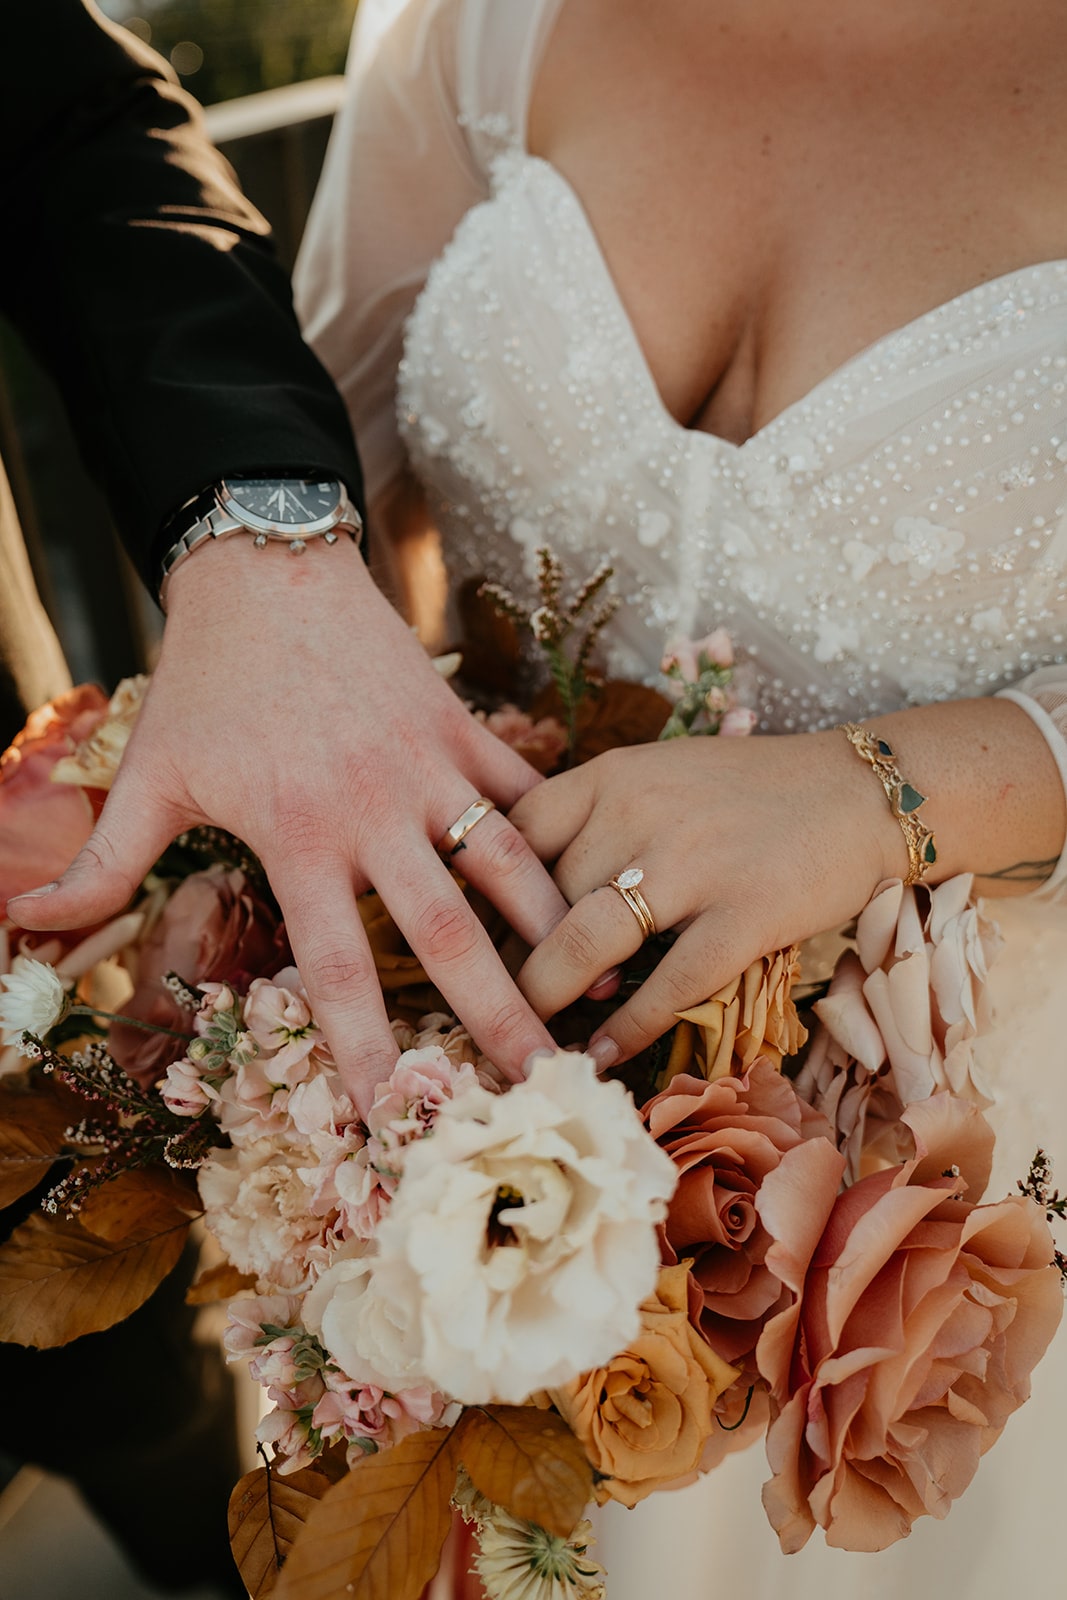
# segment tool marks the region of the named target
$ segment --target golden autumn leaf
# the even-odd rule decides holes
[[[95,1236],[77,1222],[36,1212],[20,1225],[0,1248],[0,1340],[46,1349],[68,1343],[75,1338],[113,1326],[136,1310],[175,1266],[182,1252],[190,1224],[187,1217],[170,1212],[166,1218],[155,1217],[117,1242]]]
[[[242,1273],[229,1262],[222,1262],[201,1272],[186,1292],[185,1301],[186,1305],[206,1305],[229,1299],[247,1289],[255,1287],[256,1279],[251,1275]]]
[[[275,1593],[280,1600],[416,1600],[436,1570],[451,1521],[450,1504],[458,1464],[457,1429],[431,1429],[411,1434],[392,1448],[362,1460],[314,1506],[289,1555]]]
[[[118,1244],[133,1236],[144,1238],[151,1232],[161,1232],[201,1214],[203,1209],[194,1180],[189,1174],[161,1167],[126,1170],[88,1195],[79,1214],[79,1221],[85,1231],[112,1244]]]
[[[337,1479],[337,1475],[317,1466],[284,1475],[260,1467],[246,1474],[233,1489],[229,1502],[228,1523],[232,1553],[239,1572],[252,1600],[268,1595],[275,1587],[284,1561],[312,1509]]]
[[[520,1519],[535,1523],[564,1539],[572,1533],[593,1493],[593,1470],[571,1429],[557,1413],[532,1406],[492,1406],[467,1409],[462,1418],[459,1457],[478,1491]]]

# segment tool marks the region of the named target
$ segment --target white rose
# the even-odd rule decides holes
[[[521,1402],[536,1390],[560,1384],[615,1355],[639,1330],[639,1305],[655,1286],[659,1262],[656,1229],[676,1184],[676,1168],[643,1127],[628,1093],[619,1083],[599,1081],[591,1058],[561,1052],[535,1062],[529,1080],[497,1096],[474,1084],[440,1108],[431,1136],[408,1149],[401,1182],[377,1233],[379,1251],[366,1292],[374,1301],[375,1339],[391,1320],[390,1349],[421,1365],[427,1383],[467,1403]]]
[[[358,1254],[335,1259],[304,1298],[302,1313],[303,1325],[316,1334],[352,1383],[372,1385],[390,1393],[426,1385],[421,1362],[421,1338],[418,1327],[414,1300],[401,1282],[392,1283],[393,1293],[386,1298],[380,1291],[388,1272],[379,1279],[371,1276],[378,1264],[373,1254]]]

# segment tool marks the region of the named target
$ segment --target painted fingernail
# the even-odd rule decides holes
[[[592,1057],[596,1065],[598,1072],[603,1072],[613,1066],[620,1056],[619,1046],[610,1037],[602,1037],[591,1042],[588,1048],[588,1052]]]
[[[60,886],[57,880],[10,897],[10,901],[17,900],[43,897],[55,891]]]
[[[615,966],[604,973],[587,989],[586,994],[591,997],[595,997],[606,988],[616,983],[621,975],[621,967]]]

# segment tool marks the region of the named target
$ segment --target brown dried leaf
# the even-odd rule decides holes
[[[576,1437],[558,1413],[531,1406],[492,1406],[468,1409],[464,1414],[459,1456],[477,1489],[493,1502],[502,1505],[516,1517],[535,1523],[564,1539],[572,1533],[593,1493],[593,1471]]]
[[[492,603],[478,592],[485,580],[478,577],[463,582],[455,599],[462,634],[455,647],[462,655],[461,677],[465,685],[493,696],[513,699],[517,690],[520,658],[520,643],[517,628],[509,618],[499,616]]]
[[[671,712],[671,703],[657,691],[644,685],[609,679],[584,701],[578,712],[575,760],[578,765],[606,751],[656,741]],[[550,715],[565,720],[561,701],[554,686],[549,686],[536,697],[529,712],[535,718]]]
[[[0,1249],[0,1340],[47,1349],[114,1325],[139,1307],[178,1262],[188,1231],[188,1219],[149,1222],[117,1243],[95,1236],[75,1222],[37,1212],[20,1225]]]
[[[396,1446],[359,1462],[312,1510],[288,1558],[276,1594],[280,1600],[416,1600],[436,1570],[450,1523],[450,1501],[458,1462],[457,1429],[433,1429],[411,1434]]]
[[[255,1286],[256,1280],[254,1276],[242,1273],[229,1262],[223,1262],[201,1272],[186,1292],[185,1301],[186,1305],[205,1305],[227,1300],[247,1289]]]
[[[0,1206],[5,1206],[29,1191],[45,1178],[52,1164],[63,1153],[65,1129],[84,1114],[84,1104],[51,1080],[27,1085],[24,1079],[0,1081]]]
[[[252,1600],[268,1595],[277,1583],[281,1567],[312,1509],[327,1492],[336,1478],[316,1466],[283,1476],[260,1467],[246,1474],[233,1489],[229,1502],[228,1523],[232,1553],[239,1572]]]
[[[203,1210],[193,1177],[160,1166],[122,1172],[86,1198],[79,1214],[79,1220],[85,1231],[113,1245],[134,1237],[143,1238],[200,1215]]]
[[[47,1129],[11,1124],[0,1124],[0,1207],[6,1206],[31,1190],[46,1177],[54,1162],[61,1153],[61,1139]]]

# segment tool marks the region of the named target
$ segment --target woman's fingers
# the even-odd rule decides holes
[[[610,1017],[588,1046],[601,1071],[632,1058],[669,1030],[677,1020],[678,1013],[699,1004],[762,953],[755,945],[743,947],[712,914],[697,919],[678,939],[630,1000]]]
[[[589,767],[582,767],[533,785],[511,808],[507,818],[523,836],[536,855],[544,862],[556,861],[588,821],[596,798],[596,789]]]
[[[615,890],[604,887],[582,897],[530,955],[518,976],[519,987],[540,1016],[550,1017],[592,988],[601,998],[610,991],[612,970],[634,955],[644,942],[644,933],[633,911]]]
[[[449,858],[448,863],[495,907],[527,944],[536,945],[559,923],[569,909],[567,901],[527,842],[499,812],[491,812],[479,821]]]
[[[149,869],[187,823],[173,805],[159,799],[136,763],[123,768],[109,795],[93,833],[55,885],[48,885],[8,900],[8,913],[19,925],[31,929],[64,929],[90,926],[124,910]]]

